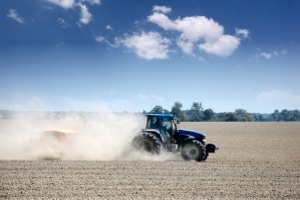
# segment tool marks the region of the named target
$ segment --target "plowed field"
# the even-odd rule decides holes
[[[165,156],[160,159],[129,157],[100,160],[95,159],[91,160],[56,160],[20,159],[16,160],[4,159],[0,160],[0,199],[300,199],[300,123],[216,123],[181,123],[180,127],[201,131],[207,133],[207,142],[216,143],[220,149],[216,154],[211,154],[206,162],[185,162],[178,156]]]

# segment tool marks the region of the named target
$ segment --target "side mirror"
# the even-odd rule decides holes
[[[174,113],[173,114],[173,118],[176,124],[180,124],[180,122],[179,117],[178,119]]]

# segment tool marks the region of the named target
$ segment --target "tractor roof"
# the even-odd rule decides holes
[[[171,118],[173,118],[173,115],[172,114],[162,113],[158,113],[156,114],[147,114],[147,116],[158,117]]]

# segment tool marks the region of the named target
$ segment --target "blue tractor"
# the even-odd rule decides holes
[[[182,157],[186,160],[205,161],[208,157],[209,153],[214,153],[219,148],[214,144],[206,144],[206,135],[203,133],[189,130],[179,129],[177,125],[180,122],[171,114],[147,114],[147,118],[146,127],[137,135],[133,138],[132,145],[135,149],[148,152],[154,154],[159,154],[163,151],[172,152],[181,152]]]

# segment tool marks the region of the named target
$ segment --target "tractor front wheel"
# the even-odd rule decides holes
[[[205,146],[204,144],[197,140],[189,140],[191,141],[187,141],[182,147],[181,152],[182,157],[186,160],[204,161],[207,157]]]

